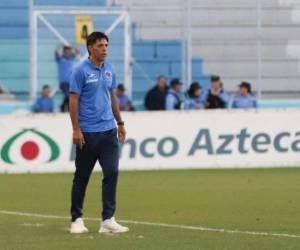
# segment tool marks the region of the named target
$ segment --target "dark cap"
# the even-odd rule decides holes
[[[250,94],[251,92],[251,84],[247,82],[243,82],[238,86],[241,88],[246,88]]]
[[[170,86],[173,87],[177,85],[182,85],[182,83],[179,79],[175,78],[176,79],[172,79],[170,83]]]
[[[202,89],[202,87],[199,82],[194,82],[190,85],[190,89]]]
[[[216,82],[221,80],[220,76],[216,75],[212,75],[211,78],[211,82]]]
[[[69,45],[64,45],[63,48],[63,50],[71,50],[73,48]]]
[[[193,82],[190,86],[190,87],[187,92],[190,97],[195,97],[195,93],[194,95],[195,91],[196,91],[200,89],[202,89],[202,88],[199,82]]]
[[[117,89],[121,91],[125,91],[125,86],[122,84],[118,84]]]

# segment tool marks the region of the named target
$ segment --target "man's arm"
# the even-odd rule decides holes
[[[169,111],[170,110],[174,110],[175,108],[174,109],[175,103],[176,101],[174,96],[170,94],[168,94],[166,98],[166,100],[165,109]]]
[[[124,142],[126,138],[126,131],[124,125],[123,123],[122,125],[122,120],[118,103],[116,95],[114,90],[112,90],[111,93],[111,99],[112,109],[116,122],[117,120],[118,128],[118,136],[120,143],[124,143]]]
[[[55,60],[58,61],[59,60],[61,56],[60,52],[61,48],[61,46],[58,46],[55,50],[55,54],[54,52],[55,56]]]
[[[37,99],[33,107],[34,112],[38,113],[39,112],[41,111],[39,99]]]
[[[230,97],[228,93],[225,91],[221,91],[219,94],[219,98],[225,103],[226,107],[229,102]]]
[[[82,148],[84,143],[84,138],[79,125],[78,116],[78,109],[79,99],[79,95],[75,93],[70,93],[69,96],[69,108],[70,114],[73,130],[73,143]]]
[[[145,97],[144,103],[144,107],[145,106],[147,110],[151,110],[152,108],[150,97],[149,91],[148,91]]]
[[[201,94],[200,100],[204,105],[205,108],[206,104],[209,92],[208,91],[207,89],[202,95]]]

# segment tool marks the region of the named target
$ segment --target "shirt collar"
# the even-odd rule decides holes
[[[106,65],[106,61],[104,61],[102,67],[100,68],[96,67],[96,65],[91,62],[89,58],[88,57],[85,61],[87,65],[88,65],[94,69],[99,70],[100,70],[104,69]]]

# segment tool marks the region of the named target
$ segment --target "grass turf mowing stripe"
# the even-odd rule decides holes
[[[206,232],[222,233],[229,234],[240,234],[256,236],[282,237],[289,238],[299,238],[300,240],[300,235],[289,234],[283,233],[272,233],[264,232],[246,231],[230,229],[210,228],[198,226],[179,225],[175,224],[158,223],[142,221],[123,220],[119,220],[121,223],[142,225],[151,226],[170,228],[183,229],[188,230],[192,230]],[[40,214],[20,212],[14,211],[0,210],[0,214],[5,215],[19,216],[30,217],[42,218],[51,219],[66,219],[70,220],[70,217],[66,216],[48,215],[44,214]],[[85,220],[96,221],[100,221],[100,218],[92,218],[86,217]]]

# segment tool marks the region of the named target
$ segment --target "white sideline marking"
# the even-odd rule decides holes
[[[210,228],[198,226],[179,225],[175,224],[158,223],[142,221],[122,220],[118,220],[121,222],[127,224],[132,224],[152,226],[170,228],[174,228],[181,229],[198,231],[207,232],[212,232],[228,234],[240,234],[256,236],[282,237],[289,238],[299,238],[300,240],[300,235],[289,234],[283,233],[276,233],[260,232],[250,231],[236,230],[216,228]],[[5,215],[12,215],[28,217],[33,217],[51,219],[64,219],[70,220],[70,216],[62,216],[52,215],[40,214],[20,212],[3,210],[0,210],[0,214]],[[98,218],[90,218],[86,217],[85,220],[94,221],[100,221],[100,219]]]

